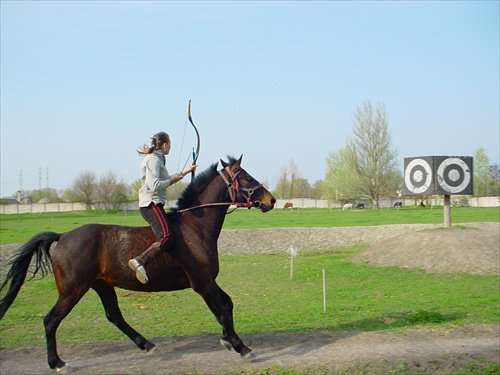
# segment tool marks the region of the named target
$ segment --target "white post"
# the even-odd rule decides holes
[[[324,311],[325,313],[327,309],[326,298],[326,272],[324,268],[323,270],[323,303]]]
[[[298,252],[291,244],[287,250],[291,257],[290,270],[290,279],[293,279],[293,273],[294,257],[296,257],[298,253]]]

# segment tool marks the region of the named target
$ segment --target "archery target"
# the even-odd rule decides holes
[[[436,190],[437,194],[443,194],[447,195],[454,194],[473,194],[472,181],[472,157],[435,157],[435,162],[436,170],[435,174],[437,179]]]
[[[405,172],[404,174],[405,190],[406,195],[424,195],[433,193],[434,187],[432,161],[432,157],[423,157],[419,158],[405,158]]]

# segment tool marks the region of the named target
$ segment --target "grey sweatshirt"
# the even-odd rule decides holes
[[[139,207],[145,207],[149,206],[151,202],[158,204],[160,203],[165,204],[166,200],[166,190],[172,183],[169,175],[165,165],[165,158],[161,150],[159,150],[145,156],[144,157],[140,168],[142,185],[139,191]]]

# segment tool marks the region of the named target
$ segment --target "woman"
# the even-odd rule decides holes
[[[141,283],[145,284],[149,281],[145,267],[148,262],[163,252],[167,251],[171,248],[173,240],[170,232],[164,207],[166,200],[166,189],[179,181],[186,175],[195,170],[197,166],[195,163],[188,166],[180,173],[169,175],[166,166],[166,160],[165,155],[169,154],[171,147],[170,136],[164,132],[159,132],[153,136],[150,148],[145,144],[142,151],[138,151],[139,155],[144,156],[141,166],[141,177],[142,185],[139,191],[139,204],[140,212],[144,219],[151,225],[152,229],[158,240],[159,241],[155,242],[139,256],[133,259],[129,260],[129,267],[136,272],[136,277]]]

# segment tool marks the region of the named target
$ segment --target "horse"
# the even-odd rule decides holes
[[[402,207],[402,202],[395,202],[394,204],[394,208],[398,208],[398,209]]]
[[[353,204],[351,203],[346,203],[345,205],[344,203],[343,210],[353,209],[351,208],[353,208]]]
[[[365,209],[365,204],[363,203],[358,203],[357,202],[356,209]]]
[[[230,296],[222,290],[216,281],[219,270],[217,241],[230,206],[254,208],[267,212],[273,209],[276,201],[272,194],[241,167],[242,156],[237,160],[230,156],[227,163],[221,160],[222,170],[216,162],[197,176],[184,190],[169,215],[169,219],[175,243],[172,250],[157,257],[151,262],[148,271],[151,275],[148,285],[140,283],[128,266],[128,260],[137,256],[156,240],[150,226],[134,227],[114,225],[87,224],[65,233],[43,232],[36,235],[20,248],[17,254],[7,264],[11,266],[0,288],[1,293],[10,284],[5,295],[0,301],[0,320],[14,301],[25,279],[32,257],[36,258],[33,278],[38,271],[44,277],[52,270],[58,291],[57,302],[43,319],[46,335],[48,364],[51,369],[66,370],[70,367],[59,356],[57,351],[56,332],[60,324],[89,289],[93,289],[100,297],[107,319],[132,340],[138,348],[149,354],[156,346],[131,327],[124,319],[119,307],[115,288],[144,292],[172,291],[191,288],[202,297],[222,328],[221,344],[229,350],[234,350],[244,358],[250,358],[255,355],[242,341],[235,331],[233,321],[233,304]],[[51,254],[50,247],[54,242],[58,242]]]
[[[293,211],[293,203],[289,202],[287,202],[286,204],[285,202],[283,209],[285,210],[292,209]]]

